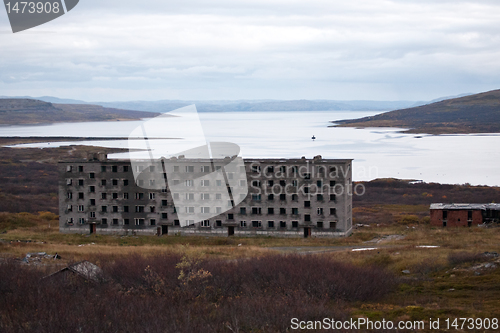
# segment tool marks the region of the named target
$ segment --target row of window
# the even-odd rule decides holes
[[[112,212],[113,213],[117,213],[121,212],[128,213],[130,212],[130,206],[122,206],[122,211],[120,211],[118,205],[111,206],[109,210],[107,205],[102,205],[100,211],[102,213]],[[156,213],[156,206],[152,205],[151,206],[137,205],[135,207],[135,213],[142,213],[147,212],[152,213]],[[254,215],[262,215],[262,207],[252,207],[250,212]],[[207,214],[211,213],[211,207],[199,207],[202,214]],[[195,207],[185,207],[185,213],[191,214],[195,214]],[[276,210],[272,207],[267,208],[267,215],[274,215]],[[85,212],[85,205],[77,205],[77,212]],[[247,207],[240,207],[240,215],[247,215]],[[325,213],[324,208],[320,207],[317,210],[317,215],[323,216]],[[279,215],[287,215],[287,208],[279,208]],[[299,215],[299,208],[291,208],[291,215]],[[330,215],[336,215],[336,208],[330,208],[329,211]],[[73,205],[67,205],[67,212],[73,212]],[[304,214],[304,221],[310,221],[310,214]],[[220,214],[222,211],[222,207],[215,207],[215,212]],[[90,206],[95,206],[95,199],[91,199]],[[162,200],[162,206],[167,206],[167,200]],[[234,214],[228,214],[228,219],[234,219]],[[95,211],[90,212],[90,217],[95,217]],[[167,213],[161,213],[166,216],[161,218],[167,218]],[[176,212],[174,206],[174,214]]]
[[[131,219],[123,219],[121,224],[119,219],[113,219],[101,218],[101,225],[108,225],[108,224],[117,226],[119,225],[130,225]],[[262,221],[251,221],[251,224],[247,224],[247,221],[241,220],[239,224],[240,228],[246,228],[251,226],[253,228],[262,228]],[[139,226],[146,225],[146,219],[142,218],[134,218],[134,225]],[[287,221],[280,221],[276,225],[281,229],[285,229],[289,226]],[[210,227],[210,220],[204,220],[200,222],[200,227]],[[269,220],[267,223],[267,229],[275,229],[275,221]],[[156,219],[149,219],[147,225],[152,226],[158,225]],[[299,228],[299,221],[291,221],[291,228]],[[330,229],[336,229],[337,222],[332,220],[329,224]],[[316,224],[317,228],[320,229],[324,228],[324,222],[318,221]],[[215,220],[215,227],[222,227],[222,220]],[[66,224],[73,225],[75,220],[72,218],[68,218]],[[85,224],[87,219],[83,218],[79,218],[78,221],[79,224]],[[190,225],[194,225],[194,220],[186,220],[186,224]],[[180,226],[179,220],[174,220],[174,226]]]

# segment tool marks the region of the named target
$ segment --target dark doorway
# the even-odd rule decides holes
[[[304,238],[307,238],[311,236],[311,228],[309,227],[304,227]]]
[[[228,236],[233,236],[234,234],[234,226],[228,226]]]
[[[161,235],[161,227],[157,227],[157,231],[156,235],[159,236]]]
[[[168,225],[162,225],[161,228],[161,235],[167,235],[168,233]]]
[[[90,234],[92,234],[96,233],[96,224],[92,223],[93,224],[89,224],[90,228]]]
[[[468,223],[468,227],[471,227],[472,225],[472,220],[469,220]]]
[[[446,227],[447,225],[447,221],[443,221],[443,227]]]

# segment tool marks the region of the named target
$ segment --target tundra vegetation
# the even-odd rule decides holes
[[[495,253],[500,253],[500,228],[442,228],[429,225],[428,203],[439,201],[462,202],[498,202],[498,188],[480,186],[428,184],[392,179],[383,179],[365,183],[367,191],[363,197],[354,197],[354,219],[360,225],[350,237],[334,239],[229,238],[164,236],[160,237],[63,234],[58,233],[56,160],[98,150],[94,147],[65,147],[49,149],[21,149],[3,148],[0,160],[0,195],[4,197],[0,202],[0,296],[0,332],[93,332],[97,331],[204,332],[285,332],[294,317],[302,320],[343,319],[363,317],[373,320],[423,320],[467,317],[500,318],[500,263]],[[92,282],[81,279],[41,278],[79,260],[87,260],[103,268],[102,281]],[[28,263],[23,263],[26,253],[60,254],[62,260],[28,258]],[[375,250],[351,251],[362,247],[371,247]]]

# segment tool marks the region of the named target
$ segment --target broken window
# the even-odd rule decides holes
[[[106,166],[101,166],[101,172],[106,172]]]
[[[72,192],[67,192],[67,199],[72,199]]]
[[[129,225],[129,219],[124,219],[123,222],[124,220],[124,225]]]
[[[261,212],[261,207],[252,207],[252,214],[259,214],[260,216]]]
[[[274,228],[274,221],[268,221],[268,228]]]
[[[130,185],[129,184],[128,180],[126,179],[123,180],[123,185],[126,186]]]
[[[106,211],[107,213],[107,206],[101,206],[101,212],[105,213]]]
[[[336,195],[334,194],[330,194],[329,197],[330,197],[330,201],[335,201],[336,199]]]
[[[275,200],[274,199],[274,194],[269,194],[268,196],[268,200],[271,201]]]
[[[204,220],[201,222],[201,226],[204,227],[210,227],[210,221],[208,220]]]
[[[123,172],[128,172],[129,170],[129,166],[125,165],[124,167],[123,165]]]
[[[135,221],[135,225],[137,226],[144,225],[144,219],[142,218],[135,218],[134,221]]]
[[[222,227],[222,220],[216,220],[216,227]]]
[[[234,214],[231,213],[226,216],[228,216],[228,220],[233,220],[234,218]]]
[[[101,182],[101,186],[106,186],[106,179],[102,179]]]
[[[330,215],[336,215],[336,208],[330,208]]]
[[[80,199],[84,199],[84,193],[83,192],[79,192],[78,197]]]
[[[304,207],[307,208],[311,206],[310,203],[310,201],[304,201]]]
[[[280,214],[282,215],[286,215],[286,208],[280,208]]]
[[[168,217],[168,213],[164,212],[162,213],[161,214],[161,218],[163,219],[167,219]]]
[[[135,212],[138,213],[143,213],[144,211],[144,206],[135,206]]]
[[[240,227],[246,227],[247,225],[246,221],[242,220],[241,222],[240,220]]]
[[[252,227],[255,228],[260,228],[262,227],[261,222],[262,221],[252,221]]]
[[[89,172],[89,177],[90,179],[94,179],[95,177],[95,173],[91,172],[90,174]]]
[[[442,215],[443,213],[443,220],[447,220],[448,211],[444,210],[443,209]]]
[[[469,210],[468,213],[468,220],[472,220],[472,210]]]
[[[287,226],[287,222],[285,221],[280,221],[280,228],[286,228]]]
[[[129,206],[123,206],[123,211],[127,213],[129,212]]]
[[[270,207],[268,209],[268,215],[273,215],[274,213],[274,208]]]
[[[155,193],[154,192],[150,192],[149,195],[149,199],[151,200],[155,199]]]
[[[292,208],[292,214],[294,215],[298,215],[299,213],[298,208]]]
[[[114,192],[116,193],[112,193],[112,198],[114,199],[118,199],[118,193]]]
[[[163,199],[161,202],[162,206],[167,206],[168,203],[167,200]]]
[[[323,222],[319,221],[317,223],[317,227],[318,229],[322,229],[323,227]]]
[[[66,179],[66,184],[69,185],[67,186],[72,185],[72,179]]]
[[[268,186],[271,187],[274,185],[274,181],[272,180],[268,180]]]
[[[113,222],[112,221],[113,225],[118,225],[119,224],[119,220],[115,218],[115,219],[112,220]]]
[[[284,194],[280,194],[280,201],[286,201],[286,194],[282,193]]]
[[[90,193],[94,193],[95,191],[95,186],[89,186],[89,191]]]
[[[330,229],[334,229],[335,231],[336,227],[336,222],[332,221],[331,223],[330,221]]]
[[[94,199],[90,199],[90,204],[91,206],[95,206],[96,204],[96,200]]]
[[[150,219],[150,225],[152,226],[156,225],[156,219]]]
[[[101,220],[101,224],[106,225],[107,225],[107,218],[102,218]]]
[[[240,207],[240,214],[245,215],[246,215],[246,207]]]
[[[179,226],[180,225],[180,221],[177,219],[175,220],[174,221],[174,226]]]
[[[106,200],[107,196],[107,193],[101,193],[101,199]]]
[[[323,215],[323,208],[319,207],[317,209],[317,214],[319,215]]]
[[[311,218],[309,214],[305,214],[304,217],[304,221],[308,222],[311,221]]]
[[[135,198],[136,200],[140,200],[144,199],[144,193],[136,192],[135,194]]]
[[[321,194],[317,194],[317,201],[323,201],[324,199],[323,200],[323,195]]]
[[[112,172],[116,173],[117,171],[118,173],[118,166],[112,166]]]
[[[118,212],[118,206],[113,206],[112,209],[114,213]]]
[[[286,185],[286,181],[284,180],[280,180],[280,186],[285,187]]]
[[[80,186],[84,186],[84,180],[83,179],[79,179],[78,181],[78,185]]]
[[[298,228],[298,221],[292,221],[292,228]]]

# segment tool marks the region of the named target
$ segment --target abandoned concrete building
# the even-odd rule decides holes
[[[492,223],[498,223],[500,220],[500,204],[491,203],[489,204],[453,204],[433,203],[430,207],[430,211],[431,225],[438,226],[469,226]]]
[[[181,156],[153,163],[146,161],[140,162],[128,160],[107,159],[105,154],[95,154],[86,159],[59,162],[60,177],[59,185],[60,233],[130,234],[145,235],[186,235],[306,237],[342,237],[352,233],[352,172],[350,159],[324,159],[318,156],[312,159],[242,159],[239,168],[227,171],[232,158],[218,159],[188,159]]]

